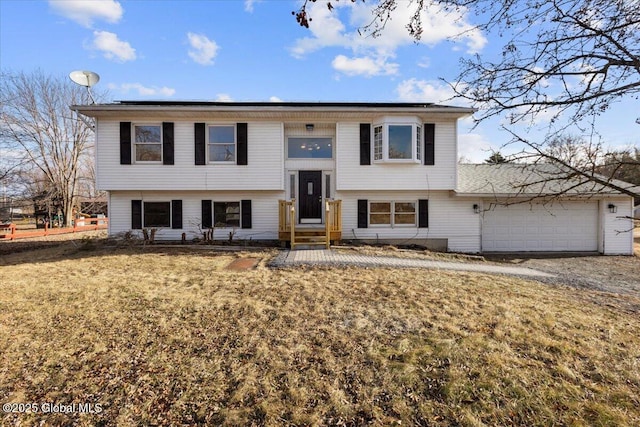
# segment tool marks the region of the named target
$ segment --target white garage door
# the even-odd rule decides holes
[[[526,203],[507,206],[497,206],[492,210],[483,213],[482,246],[482,251],[598,251],[598,203],[593,201],[586,202],[568,202],[543,205]]]

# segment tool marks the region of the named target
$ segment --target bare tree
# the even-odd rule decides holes
[[[542,113],[577,121],[609,109],[611,103],[623,97],[632,98],[640,93],[640,2],[636,0],[410,0],[382,0],[373,3],[371,24],[361,29],[364,34],[376,36],[383,34],[385,25],[398,7],[412,7],[412,16],[406,30],[417,40],[421,39],[424,13],[433,4],[443,15],[453,11],[467,11],[477,19],[474,29],[499,35],[504,42],[501,54],[492,60],[479,55],[461,59],[461,71],[458,77],[449,83],[458,95],[481,107],[478,120],[509,113],[510,122],[515,123]],[[308,28],[311,18],[307,10],[309,0],[305,0],[295,14],[299,24]],[[333,2],[325,0],[330,10]]]
[[[92,144],[94,135],[92,129],[69,109],[70,105],[86,103],[88,98],[86,91],[63,77],[57,78],[45,75],[41,70],[31,73],[18,73],[2,72],[0,86],[2,97],[0,105],[0,126],[3,136],[4,149],[21,152],[30,168],[39,171],[36,175],[44,177],[47,186],[61,202],[66,225],[71,225],[73,211],[78,193],[81,166],[84,155]]]
[[[640,0],[413,0],[408,2],[399,0],[381,0],[373,6],[371,24],[360,30],[369,35],[380,36],[395,10],[400,7],[413,8],[407,30],[417,41],[422,36],[424,11],[435,4],[443,15],[453,11],[466,12],[476,18],[475,30],[496,34],[504,41],[501,52],[493,58],[479,55],[460,59],[461,71],[455,79],[446,82],[452,87],[457,96],[467,100],[480,111],[475,115],[477,123],[494,116],[506,117],[509,124],[502,127],[512,134],[512,141],[528,147],[518,156],[520,160],[554,162],[568,172],[567,179],[579,174],[602,185],[601,165],[589,161],[573,166],[553,144],[554,138],[570,130],[598,140],[596,129],[598,116],[609,109],[613,103],[623,99],[637,99],[640,94]],[[549,124],[547,135],[539,142],[518,134],[511,125],[518,124],[530,125],[542,121]],[[640,168],[640,158],[629,156],[608,156],[608,169]],[[297,15],[299,24],[308,27],[310,19],[304,1]],[[601,144],[591,144],[590,150],[599,159],[606,153]],[[638,190],[626,188],[625,194],[640,197]],[[610,184],[613,173],[604,178]]]
[[[610,155],[604,150],[602,142],[598,141],[586,140],[578,136],[566,135],[558,135],[543,145],[533,144],[527,141],[522,141],[527,148],[517,154],[510,156],[511,160],[521,164],[523,171],[536,171],[538,178],[529,180],[521,185],[521,190],[528,190],[532,188],[545,188],[539,195],[548,198],[555,198],[569,194],[582,194],[592,195],[608,188],[629,196],[636,197],[640,191],[640,187],[634,183],[619,180],[615,173],[607,173],[603,168],[613,166],[607,159]],[[614,170],[618,170],[618,164]]]

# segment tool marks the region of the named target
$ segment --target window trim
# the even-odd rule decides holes
[[[137,164],[146,164],[150,165],[159,164],[163,164],[163,154],[164,142],[163,125],[162,123],[144,122],[138,123],[132,123],[132,141],[131,145],[132,155],[132,163]],[[154,126],[159,128],[160,132],[160,160],[137,160],[137,147],[140,143],[140,145],[158,145],[157,141],[152,143],[138,142],[136,140],[136,127],[142,127],[144,126]]]
[[[381,119],[373,124],[372,141],[372,157],[374,163],[405,164],[421,164],[423,155],[421,145],[422,143],[421,138],[424,133],[423,124],[417,117],[406,118],[394,117],[390,117]],[[411,126],[411,157],[404,159],[390,158],[389,153],[390,144],[389,137],[389,130],[390,126]],[[381,141],[376,137],[380,135]],[[381,127],[381,132],[376,131]],[[381,154],[378,150],[381,149]]]
[[[367,209],[368,209],[367,216],[367,223],[369,228],[414,228],[418,227],[418,216],[419,204],[417,200],[368,200]],[[371,215],[377,213],[372,211],[371,205],[375,203],[390,203],[390,224],[375,224],[371,222]],[[414,213],[413,211],[414,221],[412,224],[396,224],[395,219],[395,214],[409,214],[405,212],[396,212],[396,203],[412,203],[414,206]]]
[[[206,126],[205,142],[206,146],[206,158],[207,164],[229,165],[233,165],[237,164],[238,152],[238,134],[237,123],[207,123]],[[211,153],[210,149],[212,145],[229,145],[229,143],[212,143],[210,140],[210,127],[233,127],[233,131],[234,139],[233,145],[234,149],[233,154],[233,160],[226,160],[222,161],[218,160],[211,160]]]

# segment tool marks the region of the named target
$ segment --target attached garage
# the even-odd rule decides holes
[[[485,204],[485,210],[482,220],[482,252],[512,252],[516,251],[531,252],[575,251],[598,252],[598,201],[588,201],[570,201],[556,202],[552,204],[532,203],[513,204],[508,206],[493,205]]]

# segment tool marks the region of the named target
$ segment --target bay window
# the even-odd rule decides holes
[[[386,162],[393,163],[420,163],[422,158],[421,137],[422,139],[422,125],[417,119],[409,118],[385,118],[382,123],[374,125],[373,140],[373,156],[374,162],[382,163]]]

